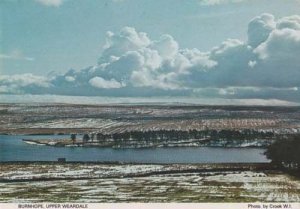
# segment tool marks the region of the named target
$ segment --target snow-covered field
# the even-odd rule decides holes
[[[263,170],[225,170],[234,165],[190,165],[186,164],[168,165],[116,164],[19,164],[2,164],[0,176],[0,202],[103,202],[253,202],[257,201],[264,202],[300,202],[300,180],[277,171]],[[250,167],[245,165],[237,165],[237,167],[243,168]],[[194,173],[193,169],[204,169]],[[48,178],[61,178],[59,179],[44,180]],[[174,171],[170,172],[161,173],[164,171]],[[137,175],[139,174],[150,174],[148,175]],[[12,180],[6,182],[3,180]]]
[[[277,133],[300,133],[300,107],[251,107],[241,106],[237,107],[221,106],[197,106],[151,105],[83,105],[59,104],[0,104],[0,133],[5,134],[40,134],[63,133],[67,134],[72,133],[85,133],[89,131],[103,132],[108,134],[129,131],[166,130],[204,130],[209,129],[213,130],[232,129],[239,130],[246,129],[250,129],[262,131],[271,131]]]

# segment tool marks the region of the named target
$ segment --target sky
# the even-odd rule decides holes
[[[257,0],[162,0],[158,1],[144,0],[1,0],[0,5],[0,94],[47,94],[81,96],[127,96],[131,97],[152,96],[187,96],[201,98],[240,99],[271,99],[294,102],[300,102],[300,62],[298,58],[300,51],[300,0],[294,0]]]

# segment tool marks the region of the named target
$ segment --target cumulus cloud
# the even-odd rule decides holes
[[[275,29],[276,25],[275,18],[273,15],[265,13],[252,19],[248,25],[248,44],[251,46],[255,48],[256,47],[260,44],[264,42],[268,37],[271,32]]]
[[[146,33],[138,31],[131,27],[125,27],[118,32],[107,32],[105,45],[103,47],[96,65],[77,71],[72,69],[63,75],[57,75],[45,78],[34,79],[33,75],[29,76],[30,83],[19,82],[21,76],[15,78],[3,77],[0,81],[0,88],[2,92],[17,92],[17,88],[27,93],[38,92],[56,94],[118,96],[146,96],[165,95],[170,96],[179,95],[207,97],[228,98],[234,99],[238,98],[283,99],[291,101],[300,101],[300,61],[298,57],[300,53],[300,16],[296,15],[277,19],[272,14],[262,14],[252,19],[248,26],[248,40],[244,42],[236,39],[227,39],[219,45],[206,52],[195,49],[182,49],[179,44],[171,35],[165,34],[155,40],[151,39]]]
[[[174,57],[178,52],[179,47],[177,42],[174,40],[172,36],[168,35],[162,35],[159,40],[152,43],[150,47],[158,52],[161,57],[166,59]]]
[[[263,43],[255,49],[255,51],[259,56],[262,60],[271,59],[276,59],[276,60],[284,58],[285,59],[292,58],[293,60],[297,57],[298,57],[300,50],[300,30],[295,30],[288,28],[285,28],[281,29],[277,29],[272,31],[268,39]]]
[[[281,22],[282,18],[279,21],[278,27],[271,32],[267,40],[259,45],[255,50],[254,48],[254,53],[258,55],[256,70],[259,72],[257,82],[260,82],[260,85],[263,85],[263,82],[266,86],[279,87],[291,87],[300,85],[300,62],[298,58],[300,51],[300,30],[296,29],[295,24],[292,28],[282,27]]]
[[[69,82],[74,82],[76,79],[74,77],[70,76],[65,76],[65,80]]]
[[[103,48],[104,49],[99,59],[99,63],[105,62],[115,57],[119,57],[130,51],[136,51],[150,44],[150,41],[146,33],[141,32],[137,32],[134,28],[130,27],[125,27],[118,33],[120,34],[114,34],[113,32],[109,31],[107,32],[106,37],[106,42]]]
[[[32,74],[22,74],[20,75],[10,75],[12,76],[4,75],[0,75],[0,93],[28,93],[35,92],[35,89],[40,89],[49,88],[51,85],[50,81],[45,77],[41,76],[37,76]]]
[[[279,29],[290,28],[288,29],[300,30],[300,16],[296,15],[291,16],[285,17],[284,17],[278,20],[276,27]]]
[[[114,79],[108,80],[106,80],[100,77],[95,77],[89,80],[89,84],[93,86],[93,87],[100,88],[108,89],[117,88],[121,88],[122,86],[122,84],[118,82]]]
[[[138,32],[133,28],[129,27],[125,27],[118,33],[108,32],[105,45],[98,61],[98,65],[89,71],[94,76],[98,76],[107,79],[114,79],[125,86],[130,87],[145,87],[158,88],[166,90],[171,89],[185,89],[177,79],[178,75],[186,73],[188,68],[198,66],[199,68],[204,67],[209,68],[216,64],[214,61],[210,60],[206,53],[202,53],[197,50],[191,50],[187,49],[183,50],[179,50],[179,45],[172,36],[166,34],[161,36],[158,40],[151,40],[146,33]]]
[[[43,5],[47,6],[51,6],[58,7],[62,4],[64,0],[34,0],[37,2]]]

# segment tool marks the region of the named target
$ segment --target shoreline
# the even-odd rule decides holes
[[[139,140],[131,140],[133,139],[125,140],[126,139],[119,140],[121,139],[116,140],[111,138],[106,140],[98,141],[93,141],[85,142],[82,140],[78,140],[74,142],[70,139],[66,138],[64,139],[21,139],[24,143],[32,145],[46,146],[59,147],[70,147],[101,148],[126,149],[136,149],[159,148],[165,148],[188,147],[205,147],[228,148],[265,148],[269,145],[274,142],[274,139],[264,139],[256,138],[251,140],[247,139],[212,139],[208,138],[200,139],[190,139],[170,140],[166,142],[165,140],[156,140],[158,139],[146,140],[143,139]]]
[[[13,164],[29,165],[32,164],[39,164],[43,165],[48,164],[69,165],[67,164],[73,165],[71,164],[94,165],[167,165],[165,166],[174,165],[183,165],[214,166],[221,166],[225,167],[228,166],[241,166],[239,167],[247,166],[252,167],[250,166],[258,167],[269,166],[270,168],[274,168],[274,167],[271,162],[267,163],[265,162],[235,163],[145,163],[132,162],[112,161],[68,161],[64,162],[54,161],[0,161],[0,165]]]

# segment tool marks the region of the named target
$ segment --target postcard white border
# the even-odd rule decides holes
[[[290,209],[300,209],[300,203],[0,203],[0,209],[30,209],[28,208],[35,209],[94,209],[154,209],[230,209]]]

